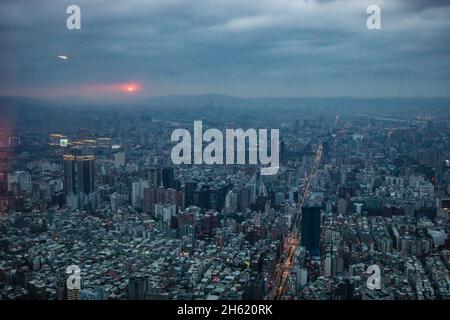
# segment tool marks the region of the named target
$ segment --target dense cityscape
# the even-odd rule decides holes
[[[415,307],[429,316],[450,299],[450,0],[0,0],[0,307],[4,313],[81,318],[109,312],[117,317],[200,319],[226,318],[289,319],[312,315],[316,318],[329,311],[331,316],[380,317],[388,315],[387,305],[401,306],[402,317],[417,316]]]
[[[409,300],[450,299],[450,120],[447,108],[415,107],[364,108],[355,106],[312,108],[306,106],[270,107],[220,106],[219,96],[206,96],[211,102],[190,107],[157,106],[117,108],[28,107],[34,102],[2,100],[5,116],[0,121],[0,299],[85,300],[127,299],[138,300],[251,300],[272,299],[295,300]],[[171,160],[171,133],[178,128],[192,129],[194,119],[203,120],[204,128],[278,128],[280,132],[279,158],[281,167],[276,175],[260,175],[259,165],[174,165]],[[81,287],[72,289],[67,287],[67,268],[74,265],[81,269]],[[377,265],[381,271],[380,288],[368,288],[368,266]]]

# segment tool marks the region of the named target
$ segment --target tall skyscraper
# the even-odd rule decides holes
[[[187,207],[193,205],[194,205],[194,197],[197,186],[198,185],[194,182],[190,181],[185,183],[184,191],[185,193],[185,206]]]
[[[151,188],[145,187],[143,191],[143,210],[145,213],[154,214],[155,212],[155,205],[158,204],[176,205],[181,206],[179,202],[180,200],[177,195],[176,190],[172,189],[167,189],[163,187]],[[184,199],[182,199],[182,200],[184,204]]]
[[[279,151],[279,160],[280,164],[285,164],[286,162],[286,145],[284,141],[285,140],[281,140],[280,142]]]
[[[67,300],[79,300],[79,295],[80,291],[81,290],[73,288],[75,289],[67,289]]]
[[[162,169],[162,183],[165,188],[176,188],[175,181],[174,172],[174,168],[172,167],[166,167]]]
[[[125,166],[126,162],[126,156],[125,152],[119,152],[115,154],[114,155],[114,162],[116,166]]]
[[[225,197],[225,211],[231,213],[235,212],[237,209],[237,202],[238,198],[236,193],[232,191],[231,191],[227,193]]]
[[[147,277],[146,277],[142,275],[134,275],[136,276],[132,276],[129,280],[128,287],[128,299],[131,300],[144,300],[147,290]]]
[[[250,190],[247,188],[242,188],[240,191],[239,198],[239,202],[240,206],[239,207],[242,211],[250,207]]]
[[[31,175],[29,172],[23,171],[16,171],[7,175],[7,181],[8,191],[13,191],[13,187],[15,183],[19,188],[19,190],[23,192],[27,192],[31,191]]]
[[[148,186],[148,182],[145,180],[139,180],[141,181],[136,181],[132,183],[132,191],[131,198],[132,206],[136,208],[143,208],[144,191]]]
[[[87,195],[95,191],[95,160],[94,156],[85,156],[63,155],[64,165],[64,191],[66,195],[72,194],[76,195],[85,194]]]
[[[320,256],[320,232],[321,214],[320,207],[303,207],[302,210],[301,236],[301,245],[304,246],[311,256]]]
[[[156,188],[160,186],[161,184],[162,176],[161,172],[161,168],[160,168],[156,166],[152,166],[152,167],[148,169],[148,184],[149,188]]]
[[[248,300],[263,300],[265,291],[264,284],[264,279],[263,275],[258,273],[254,273],[253,275],[252,273],[250,280],[245,288],[243,296],[243,299]]]
[[[329,141],[325,141],[322,143],[323,149],[323,158],[324,160],[328,160],[330,157],[330,143]]]
[[[150,214],[154,213],[154,206],[156,203],[156,189],[154,188],[146,188],[144,189],[143,206],[143,211]]]

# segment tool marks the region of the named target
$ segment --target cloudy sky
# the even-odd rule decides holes
[[[67,95],[106,96],[133,94],[146,96],[217,93],[247,97],[284,96],[353,96],[362,97],[407,96],[450,96],[450,0],[201,0],[0,0],[0,94],[50,97]],[[75,3],[81,7],[81,30],[67,30],[66,25],[66,7]],[[381,6],[381,30],[368,30],[366,26],[366,9],[371,3]],[[68,55],[68,60],[59,59],[58,55]]]

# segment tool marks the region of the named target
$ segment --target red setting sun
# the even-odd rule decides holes
[[[90,95],[113,94],[136,94],[140,91],[142,87],[139,83],[133,82],[132,83],[128,82],[129,83],[121,83],[99,84],[92,84],[83,86],[81,90],[85,93]]]
[[[141,88],[140,87],[138,84],[134,83],[127,83],[129,84],[124,84],[122,88],[124,89],[121,89],[127,92],[132,93],[137,91]]]

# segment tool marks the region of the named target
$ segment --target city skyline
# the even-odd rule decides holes
[[[1,0],[0,5],[0,237],[0,306],[3,300],[147,300],[143,307],[158,310],[177,317],[245,316],[249,314],[277,318],[283,313],[301,310],[312,300],[352,300],[352,304],[337,303],[347,311],[365,300],[450,300],[450,46],[450,1],[444,0],[161,0]],[[313,309],[329,309],[313,303]]]

